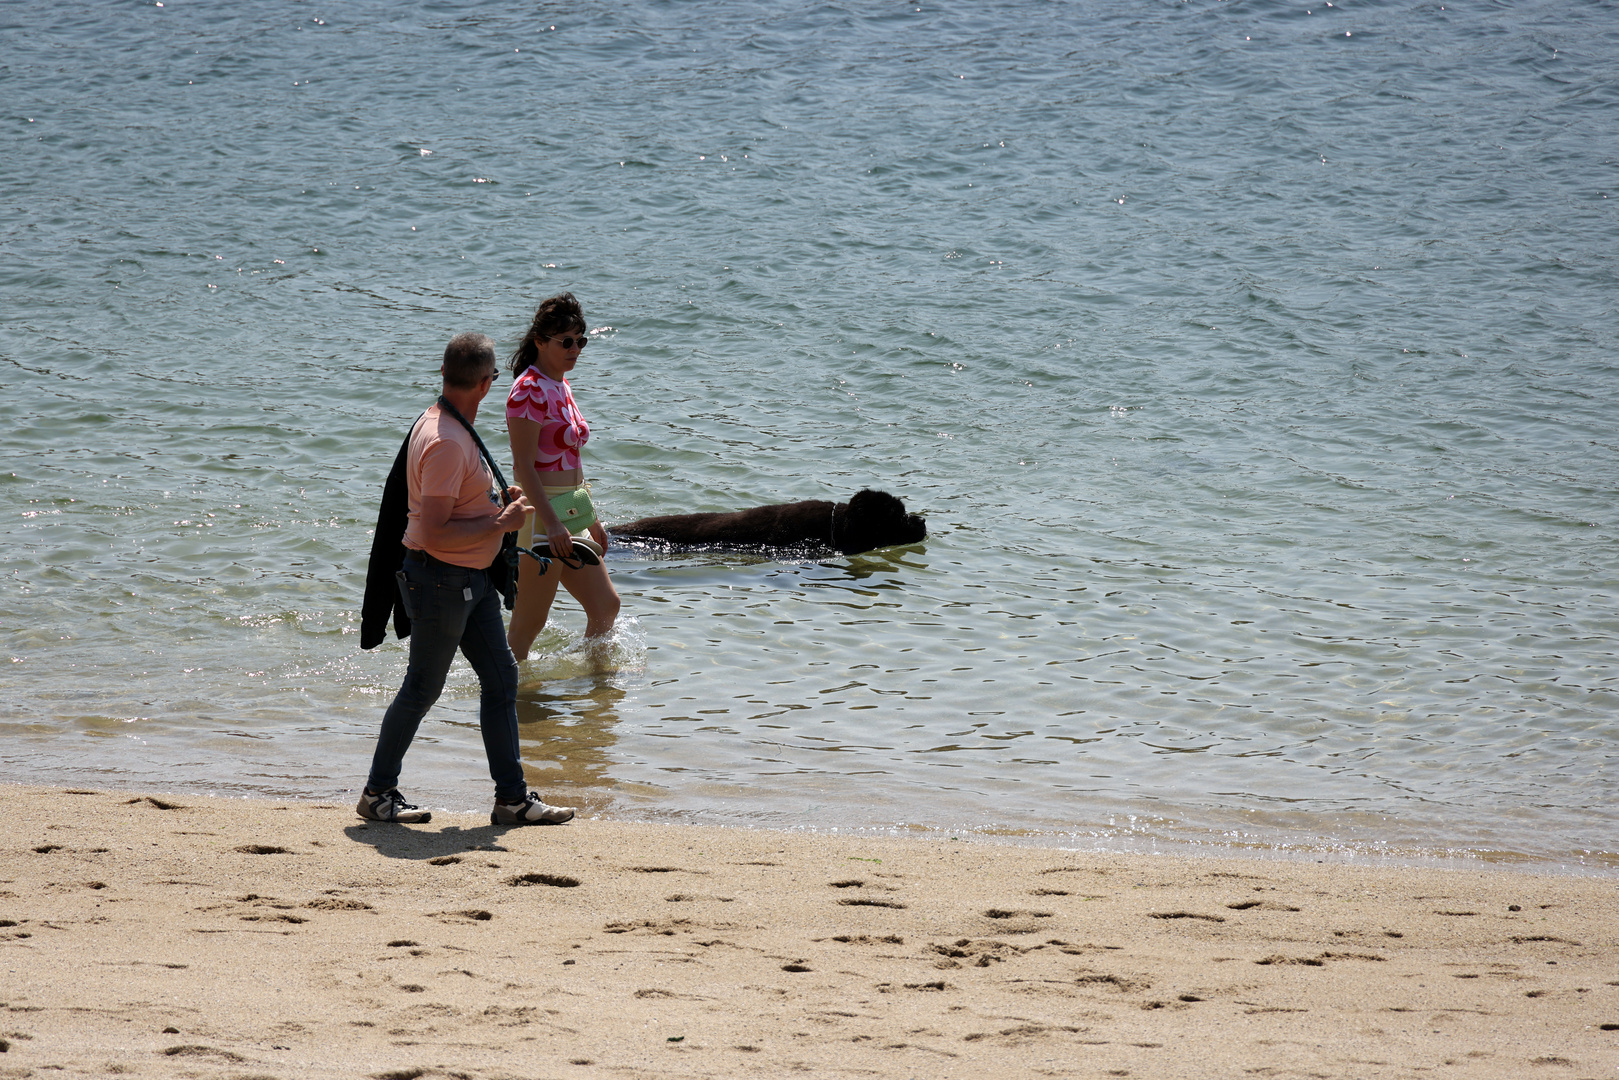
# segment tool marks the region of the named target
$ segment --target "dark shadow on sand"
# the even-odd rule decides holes
[[[517,828],[541,830],[563,828],[567,826],[503,826],[488,825],[467,829],[454,825],[436,829],[431,825],[404,825],[385,822],[357,822],[343,830],[353,842],[370,845],[382,856],[395,859],[424,860],[470,852],[506,852],[510,850],[500,844],[501,837]]]

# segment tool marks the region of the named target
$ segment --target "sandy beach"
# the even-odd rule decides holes
[[[375,1077],[711,1077],[792,1075],[883,1077],[1611,1077],[1619,1067],[1619,905],[1613,880],[1520,873],[1081,853],[945,840],[876,839],[586,820],[555,828],[495,829],[479,816],[439,814],[421,827],[365,823],[343,806],[0,786],[0,813],[10,829],[0,880],[0,1076]]]

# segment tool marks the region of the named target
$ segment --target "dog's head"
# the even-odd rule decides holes
[[[834,516],[832,535],[833,546],[845,554],[853,554],[896,545],[920,542],[926,537],[926,524],[920,515],[907,512],[901,499],[883,491],[864,489],[853,496],[847,504],[841,504]]]

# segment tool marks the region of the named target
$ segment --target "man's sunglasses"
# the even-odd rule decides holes
[[[571,349],[577,346],[580,350],[589,344],[589,339],[582,335],[576,337],[549,337],[544,340],[558,342],[565,349]]]

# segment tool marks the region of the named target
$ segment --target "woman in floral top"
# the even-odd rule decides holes
[[[542,574],[537,560],[522,558],[519,565],[518,593],[507,636],[514,656],[521,661],[546,623],[559,581],[586,611],[586,639],[599,639],[612,631],[621,603],[600,556],[608,547],[608,536],[595,515],[584,480],[580,452],[589,438],[590,428],[577,407],[567,380],[588,340],[581,306],[570,292],[544,300],[510,361],[514,382],[508,397],[506,413],[516,480],[536,510],[519,541],[528,548],[542,531],[553,556],[552,570]]]

